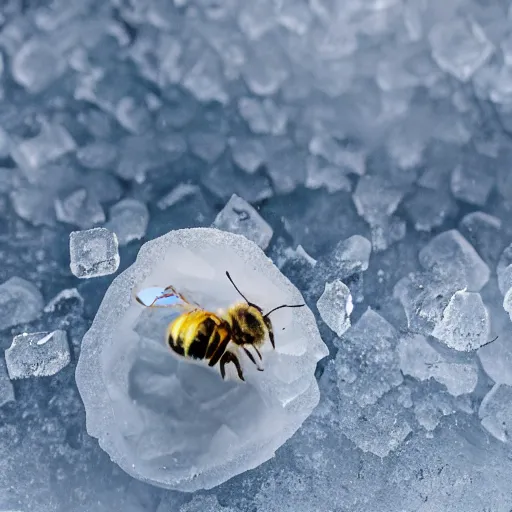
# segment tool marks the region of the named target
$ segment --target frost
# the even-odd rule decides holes
[[[171,232],[143,246],[135,264],[118,277],[109,288],[91,329],[84,338],[76,377],[78,386],[86,407],[88,431],[123,469],[134,476],[163,487],[184,490],[210,488],[271,458],[278,447],[296,431],[318,402],[318,390],[314,374],[317,361],[328,353],[319,336],[313,315],[308,308],[281,309],[273,318],[276,341],[276,352],[266,344],[262,352],[265,372],[257,372],[251,362],[243,361],[246,383],[235,380],[222,381],[217,369],[176,359],[165,346],[165,328],[170,319],[167,309],[143,309],[133,300],[133,289],[172,285],[212,311],[241,299],[224,274],[229,270],[237,286],[265,310],[284,303],[297,304],[304,303],[300,294],[254,243],[241,236],[215,230],[198,228]]]

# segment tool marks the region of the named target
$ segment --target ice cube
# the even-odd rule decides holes
[[[40,133],[36,137],[25,140],[16,145],[13,145],[11,152],[12,157],[25,174],[30,181],[35,182],[39,170],[43,165],[55,160],[64,155],[76,149],[75,142],[67,130],[62,126],[57,124],[43,123]]]
[[[51,191],[45,189],[35,185],[28,185],[11,191],[10,197],[12,204],[14,210],[19,217],[29,222],[35,226],[42,226],[40,225],[53,226],[56,224],[54,207],[54,199]]]
[[[213,224],[215,228],[234,233],[243,235],[257,244],[264,250],[268,247],[273,234],[273,230],[270,226],[249,203],[235,194],[234,193],[228,202],[217,216]]]
[[[238,109],[241,116],[247,123],[253,133],[258,134],[285,135],[288,119],[286,112],[278,107],[275,102],[268,98],[266,98],[261,101],[254,98],[242,97],[238,102]]]
[[[0,331],[16,325],[31,322],[39,317],[44,305],[43,298],[39,290],[36,286],[22,278],[15,276],[9,279],[0,285]]]
[[[463,82],[468,81],[478,68],[482,66],[494,51],[493,45],[487,38],[483,30],[476,22],[461,18],[456,18],[451,20],[438,22],[431,30],[428,37],[432,51],[432,56],[441,69],[451,74]]]
[[[65,59],[59,53],[57,49],[44,40],[38,37],[34,37],[24,43],[14,56],[12,60],[12,74],[15,81],[27,89],[30,93],[35,94],[44,90],[62,74],[66,67]]]
[[[283,308],[271,314],[275,336],[275,351],[267,342],[261,347],[265,372],[259,372],[248,357],[240,355],[246,383],[231,378],[233,366],[227,368],[230,379],[223,382],[217,367],[210,368],[200,360],[193,362],[173,357],[165,343],[165,332],[169,319],[169,311],[145,308],[134,301],[133,291],[171,284],[190,299],[213,311],[241,301],[241,296],[226,277],[227,269],[240,291],[266,311],[283,304],[303,304],[302,295],[279,271],[257,245],[244,237],[213,229],[196,228],[171,232],[142,246],[135,264],[114,280],[106,294],[91,329],[83,339],[76,375],[77,384],[86,408],[88,434],[100,439],[100,445],[128,474],[158,486],[185,491],[211,488],[271,458],[277,448],[292,436],[318,403],[319,395],[314,373],[318,360],[329,353],[320,338],[313,314],[307,307],[289,309]],[[150,323],[150,317],[159,312],[168,317],[163,323]]]
[[[6,350],[5,355],[8,372],[11,379],[16,379],[34,377],[52,376],[69,364],[70,360],[70,354],[67,336],[65,331],[58,330],[53,332],[25,333],[14,337],[13,341],[9,349]]]
[[[509,433],[512,426],[512,386],[496,384],[489,392],[482,401],[479,411],[479,415],[483,427],[497,439],[502,442],[506,443],[510,443]]]
[[[252,174],[257,171],[266,160],[266,151],[264,146],[258,139],[237,137],[229,140],[229,143],[233,160],[235,164],[247,173]]]
[[[109,216],[109,220],[106,224],[105,227],[116,235],[119,245],[123,246],[134,240],[139,240],[145,236],[149,220],[149,211],[144,203],[136,199],[126,198],[117,203],[110,209]]]
[[[77,277],[85,279],[107,275],[111,274],[117,271],[120,261],[118,251],[118,243],[116,235],[105,228],[95,228],[90,230],[70,232],[70,267],[73,274]]]
[[[0,358],[0,408],[4,406],[6,403],[14,401],[15,399],[13,386],[9,378],[6,364],[3,358]]]
[[[451,395],[456,396],[473,392],[476,387],[478,379],[478,370],[476,366],[473,362],[465,363],[452,361],[443,356],[432,347],[423,335],[409,335],[401,338],[397,348],[400,360],[400,367],[403,373],[414,377],[420,380],[427,380],[431,378],[446,386],[447,390]]]
[[[360,178],[353,196],[353,200],[359,215],[363,217],[371,226],[377,226],[382,225],[383,220],[391,216],[396,210],[404,195],[404,191],[390,184],[386,178],[379,176],[373,176],[365,175]]]
[[[348,288],[341,280],[337,280],[331,283],[326,283],[324,292],[317,303],[318,310],[323,320],[338,336],[342,336],[351,326],[350,318],[353,308],[352,296]]]
[[[466,165],[459,165],[453,171],[451,179],[451,189],[454,196],[458,199],[477,206],[484,206],[487,201],[495,182],[492,169]]]
[[[490,270],[467,240],[456,230],[450,230],[442,233],[433,238],[429,243],[420,250],[419,255],[420,264],[426,269],[446,278],[452,279],[453,281],[464,282],[469,291],[478,291],[489,281]]]
[[[341,191],[352,192],[352,184],[345,170],[330,164],[325,165],[317,158],[314,157],[307,160],[307,170],[306,187],[312,189],[317,189],[325,187],[329,193],[333,193]]]
[[[387,321],[372,309],[368,308],[358,321],[345,333],[336,358],[336,368],[340,393],[355,401],[362,407],[375,403],[386,393],[402,383],[403,378],[395,352],[398,339],[398,332]]]
[[[188,139],[191,152],[198,157],[207,163],[211,164],[218,160],[226,148],[226,138],[221,134],[213,132],[195,132],[190,134]]]
[[[500,219],[483,212],[478,211],[467,214],[463,217],[459,224],[459,230],[477,251],[487,265],[492,268],[495,268],[501,253],[505,245],[504,240],[504,235],[502,232],[502,223]]]
[[[98,201],[88,195],[87,190],[80,188],[64,197],[55,199],[55,209],[56,217],[59,221],[74,225],[82,229],[87,229],[92,227],[105,221],[105,215],[102,207]]]
[[[459,351],[471,351],[476,349],[490,341],[490,320],[488,312],[479,293],[462,290],[454,293],[443,313],[442,319],[438,322],[431,334],[449,347]]]
[[[310,140],[309,149],[312,155],[319,156],[325,159],[335,166],[347,172],[362,176],[366,171],[366,156],[364,152],[350,144],[343,144],[333,138],[326,135],[317,135]]]

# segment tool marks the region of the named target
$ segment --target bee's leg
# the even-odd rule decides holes
[[[225,365],[231,362],[235,365],[237,372],[238,376],[240,380],[245,381],[241,367],[238,359],[232,352],[226,351],[223,355],[220,361],[220,367],[221,375],[224,380],[225,376]]]
[[[257,368],[259,371],[263,371],[263,367],[262,369],[257,363],[254,357],[249,351],[246,347],[242,346],[243,349],[249,358]]]
[[[271,343],[273,348],[275,349],[275,345],[274,334],[272,325],[271,320],[267,317],[265,317],[264,320],[268,331],[269,337]]]
[[[257,354],[260,360],[262,360],[262,356],[258,348],[254,345],[253,346],[253,347]]]
[[[219,340],[217,347],[211,356],[208,365],[211,367],[215,366],[225,352],[228,344],[229,344],[231,338],[229,334],[225,333],[223,338]],[[208,348],[207,353],[207,357],[210,350]]]

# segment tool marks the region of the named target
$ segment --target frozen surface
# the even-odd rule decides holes
[[[176,230],[143,246],[135,263],[114,281],[104,299],[91,329],[84,338],[76,378],[86,408],[88,431],[124,470],[141,479],[163,487],[192,491],[199,488],[210,488],[271,458],[278,447],[296,431],[318,402],[318,390],[314,375],[317,361],[328,353],[320,337],[312,313],[307,308],[281,310],[272,317],[276,338],[276,352],[271,351],[269,342],[262,350],[265,371],[260,374],[248,360],[242,360],[247,383],[221,380],[218,369],[175,359],[165,345],[166,327],[173,315],[166,309],[144,309],[133,300],[133,288],[141,289],[172,284],[192,300],[213,311],[239,301],[240,297],[224,274],[229,271],[238,287],[265,310],[286,303],[300,304],[302,299],[299,292],[278,270],[256,245],[244,237],[212,229]]]
[[[66,331],[59,330],[52,332],[25,333],[15,336],[9,349],[5,350],[5,356],[8,372],[11,379],[16,379],[34,377],[41,377],[54,375],[70,363],[70,354]]]
[[[74,275],[84,279],[98,277],[111,274],[117,271],[120,261],[118,250],[118,242],[116,234],[105,228],[95,228],[86,231],[72,232],[69,239],[70,253],[70,268]],[[127,229],[125,225],[122,229]]]
[[[9,400],[0,406],[0,510],[50,512],[177,512],[188,507],[244,512],[379,511],[509,512],[512,508],[509,407],[512,378],[512,225],[512,11],[508,2],[425,0],[173,0],[8,0],[0,8],[0,355],[20,333],[67,331],[71,362],[52,377],[0,380]],[[70,271],[69,232],[117,224],[121,272],[132,265],[142,243],[175,229],[210,226],[234,194],[245,201],[270,228],[259,225],[253,234],[271,233],[265,252],[314,310],[328,283],[343,281],[353,298],[352,326],[340,337],[317,316],[319,329],[331,355],[315,367],[321,402],[294,435],[265,463],[208,491],[181,493],[141,482],[121,469],[86,431],[85,409],[74,379],[83,339],[115,274],[80,280]],[[163,353],[156,366],[144,367],[134,392],[150,389],[152,398],[168,375]],[[141,442],[141,453],[150,455],[163,437],[144,438],[134,426],[142,425],[122,408],[111,413],[127,418],[125,443]],[[166,399],[155,399],[146,421],[167,430],[153,418],[168,406]],[[100,385],[99,372],[89,380]],[[114,386],[109,395],[121,401]],[[190,411],[187,400],[178,411]],[[207,290],[217,297],[219,286]]]

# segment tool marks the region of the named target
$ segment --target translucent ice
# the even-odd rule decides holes
[[[503,442],[510,443],[509,433],[512,427],[512,386],[496,384],[489,392],[482,401],[479,411],[479,415],[481,422],[485,429],[489,431],[495,438]]]
[[[14,337],[13,341],[9,349],[6,350],[5,355],[8,372],[11,379],[16,379],[32,377],[52,376],[69,364],[70,360],[70,355],[66,332],[58,330],[53,332],[44,332],[28,334],[24,333]]]
[[[10,380],[7,370],[6,364],[2,356],[0,359],[0,408],[7,403],[15,400],[13,386]]]
[[[80,188],[65,196],[55,199],[55,209],[56,217],[59,221],[74,225],[82,229],[87,229],[92,227],[105,221],[105,214],[101,205],[94,197],[91,197],[85,189]]]
[[[481,166],[471,166],[469,163],[464,166],[460,165],[455,168],[452,174],[451,181],[451,189],[454,197],[461,200],[477,206],[484,206],[487,201],[495,182],[492,170]]]
[[[116,235],[120,246],[125,245],[134,240],[139,240],[145,236],[149,220],[149,212],[146,206],[143,202],[136,199],[126,198],[117,203],[110,209],[109,216],[109,220],[105,227]]]
[[[189,137],[189,145],[192,153],[201,159],[210,164],[216,161],[224,151],[226,146],[226,140],[223,135],[215,132],[194,132]]]
[[[22,278],[14,276],[9,279],[0,285],[0,331],[19,324],[31,322],[38,318],[44,306],[43,298],[39,290],[36,286]]]
[[[316,304],[321,317],[324,321],[338,336],[342,336],[351,325],[350,318],[353,308],[352,296],[348,287],[341,280],[337,280],[331,283],[326,283],[324,292]]]
[[[281,304],[303,304],[302,296],[254,243],[241,236],[217,230],[199,228],[172,232],[143,246],[134,265],[114,280],[106,295],[90,330],[83,339],[76,378],[87,411],[87,430],[122,468],[133,476],[163,487],[190,491],[212,487],[271,458],[275,450],[296,431],[318,402],[319,396],[314,373],[317,361],[328,353],[319,336],[313,315],[308,308],[282,309],[273,317],[276,346],[275,352],[266,344],[262,352],[265,372],[257,372],[250,361],[242,360],[247,383],[221,380],[217,369],[176,359],[165,346],[165,328],[172,317],[166,309],[145,309],[133,300],[133,290],[172,284],[195,301],[212,311],[242,299],[224,274],[228,269],[238,287],[265,310]]]
[[[483,302],[481,295],[477,292],[469,292],[462,290],[454,293],[444,311],[442,318],[433,330],[432,335],[444,343],[449,347],[459,351],[472,351],[487,343],[490,339],[490,320],[488,311]]]
[[[423,247],[419,253],[419,260],[421,265],[426,269],[453,281],[464,282],[469,291],[479,291],[489,280],[490,272],[488,267],[482,260],[475,250],[463,236],[457,230],[449,230],[438,235],[431,240],[427,245]]]
[[[429,39],[432,50],[432,55],[440,68],[450,73],[463,82],[468,81],[478,68],[483,65],[493,52],[494,48],[482,29],[477,23],[463,18],[459,18],[436,24],[429,33]]]
[[[252,206],[243,199],[234,194],[223,209],[217,216],[213,224],[216,228],[234,233],[243,235],[257,244],[264,250],[268,247],[273,234],[273,231],[269,224],[264,220]]]
[[[70,233],[70,268],[74,275],[80,278],[92,278],[111,274],[117,271],[120,262],[118,251],[118,243],[116,235],[105,228],[96,228],[84,231],[76,231]]]
[[[267,98],[261,101],[254,98],[244,97],[238,101],[238,109],[242,118],[244,118],[252,132],[259,134],[283,135],[286,131],[286,127],[288,121],[286,113],[275,104],[271,99]]]
[[[443,356],[432,347],[423,335],[409,335],[401,338],[397,349],[400,360],[400,367],[403,373],[414,377],[420,380],[427,380],[432,378],[445,385],[449,393],[454,396],[470,393],[475,389],[478,378],[478,369],[474,363],[464,363],[452,361]]]
[[[256,172],[259,167],[265,162],[266,154],[265,148],[261,142],[255,139],[247,139],[236,137],[238,138],[232,138],[229,142],[233,160],[236,164],[236,165],[249,174]]]

